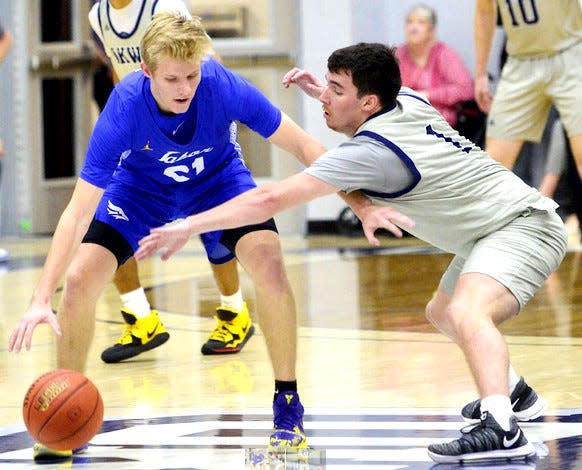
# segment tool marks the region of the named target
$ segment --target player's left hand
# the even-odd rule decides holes
[[[389,231],[399,238],[403,236],[402,230],[398,226],[412,228],[416,225],[413,220],[391,207],[385,206],[371,205],[361,210],[358,216],[362,222],[362,227],[365,235],[370,244],[376,246],[381,244],[374,234],[379,227]]]
[[[162,249],[161,259],[165,261],[182,248],[189,240],[191,233],[188,221],[185,219],[177,223],[152,229],[149,234],[139,241],[139,247],[134,255],[137,261],[142,260],[151,256],[158,251]]]
[[[295,67],[285,74],[282,80],[282,85],[287,89],[291,84],[295,84],[298,86],[308,95],[316,99],[319,98],[325,89],[325,87],[314,74],[306,70]]]

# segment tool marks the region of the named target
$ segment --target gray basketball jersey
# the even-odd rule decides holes
[[[506,49],[510,56],[551,55],[567,49],[582,40],[582,10],[578,0],[498,0],[499,11],[507,37]]]
[[[554,201],[543,196],[493,159],[467,139],[459,135],[429,103],[410,89],[402,88],[395,108],[383,112],[366,121],[347,144],[326,152],[304,171],[346,192],[361,189],[377,204],[391,206],[413,219],[417,225],[412,229],[405,229],[419,238],[445,251],[466,256],[476,240],[504,226],[512,220],[533,210],[549,211],[558,207]],[[393,171],[395,159],[407,170],[407,177],[400,176],[401,184],[395,183]]]
[[[136,5],[130,5],[131,13],[135,16],[123,30],[114,24],[111,19],[113,9],[107,0],[102,0],[93,7],[97,9],[98,28],[92,24],[93,28],[102,41],[106,53],[109,58],[117,76],[121,79],[131,72],[140,68],[141,58],[140,44],[146,30],[154,14],[163,11],[173,11],[190,16],[186,6],[181,1],[173,0],[133,0]],[[89,14],[91,20],[93,12]]]

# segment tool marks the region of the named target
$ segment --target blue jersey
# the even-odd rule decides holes
[[[239,121],[266,138],[273,134],[281,123],[281,112],[259,91],[243,78],[228,70],[211,58],[201,65],[201,80],[188,111],[184,114],[168,116],[159,112],[150,91],[150,80],[140,71],[130,74],[116,86],[93,131],[80,177],[90,183],[104,189],[111,181],[124,184],[130,189],[134,187],[158,197],[162,194],[171,194],[174,201],[177,193],[191,199],[196,188],[235,158],[240,158],[239,150],[231,138],[230,122]]]
[[[140,71],[132,72],[116,86],[96,124],[90,140],[85,162],[80,174],[81,179],[106,190],[96,212],[96,219],[114,227],[135,250],[139,239],[148,234],[150,229],[218,205],[255,186],[250,174],[243,161],[239,146],[232,137],[231,123],[238,120],[267,139],[280,126],[282,114],[260,91],[241,77],[225,68],[213,59],[208,59],[201,64],[201,80],[188,111],[177,115],[167,115],[160,112],[150,90],[150,80]],[[223,262],[233,257],[219,244],[220,232],[202,237],[211,262]]]

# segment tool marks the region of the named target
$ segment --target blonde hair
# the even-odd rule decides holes
[[[210,40],[203,26],[199,17],[187,18],[179,14],[167,12],[163,12],[154,15],[146,30],[141,42],[141,51],[143,62],[154,72],[163,58],[168,57],[186,62],[201,62],[207,52],[210,45]]]

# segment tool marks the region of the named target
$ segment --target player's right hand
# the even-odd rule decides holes
[[[25,314],[21,317],[9,338],[8,351],[20,352],[24,343],[26,350],[30,350],[33,332],[37,325],[41,323],[48,323],[57,335],[61,335],[61,331],[55,314],[49,306],[40,307],[31,305]]]
[[[487,113],[489,112],[493,98],[493,96],[490,91],[489,83],[489,79],[487,75],[481,75],[483,76],[476,77],[474,90],[475,92],[475,100],[482,112]]]

